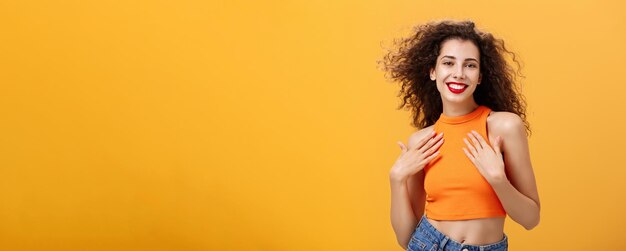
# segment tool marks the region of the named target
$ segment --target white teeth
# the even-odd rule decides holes
[[[450,87],[454,89],[461,90],[466,86],[463,85],[453,84],[449,84]]]

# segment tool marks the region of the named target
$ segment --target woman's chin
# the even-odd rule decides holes
[[[467,95],[449,94],[444,98],[447,103],[460,104],[466,103],[469,102],[469,98]]]

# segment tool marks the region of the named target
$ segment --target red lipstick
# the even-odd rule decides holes
[[[459,94],[463,92],[467,89],[468,85],[462,83],[452,82],[447,82],[446,84],[448,88],[451,92],[455,94]],[[454,87],[450,86],[453,85],[454,85]]]

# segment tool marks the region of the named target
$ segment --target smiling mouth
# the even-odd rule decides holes
[[[451,82],[450,83],[446,83],[447,86],[450,91],[456,94],[462,93],[462,92],[469,86],[461,83],[457,83]]]

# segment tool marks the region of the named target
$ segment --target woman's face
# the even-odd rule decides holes
[[[430,70],[430,79],[436,81],[437,88],[441,95],[443,102],[461,103],[470,102],[474,102],[473,97],[474,92],[481,79],[480,68],[480,55],[479,50],[475,44],[468,40],[450,39],[443,42],[436,63],[435,68]]]

